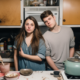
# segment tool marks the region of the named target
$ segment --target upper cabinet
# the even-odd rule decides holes
[[[18,0],[0,0],[0,28],[18,28],[19,27],[20,28],[22,24],[22,18],[23,20],[22,15],[24,13],[20,12],[22,11],[21,5],[22,7],[22,1]]]
[[[80,0],[60,0],[60,26],[64,26],[75,27],[80,27],[80,8],[79,10],[80,6]]]

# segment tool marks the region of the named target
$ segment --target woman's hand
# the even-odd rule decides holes
[[[20,56],[33,61],[42,61],[42,60],[39,56],[35,55],[31,55],[25,54],[24,53],[21,47],[19,53]]]
[[[19,55],[22,57],[24,57],[25,54],[24,53],[22,49],[23,48],[20,48]]]

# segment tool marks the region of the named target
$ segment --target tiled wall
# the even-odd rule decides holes
[[[72,29],[74,33],[75,39],[75,49],[78,50],[80,49],[79,45],[80,47],[80,28],[75,28],[77,27],[73,28]]]
[[[14,42],[14,37],[19,33],[20,29],[21,28],[0,28],[0,39],[4,37],[7,37],[3,39],[0,41],[0,42],[8,39],[9,37],[13,39]],[[75,48],[78,49],[79,49],[80,41],[80,28],[72,28],[73,32],[74,32],[75,40],[75,45],[76,43]],[[48,29],[46,26],[41,26],[43,27],[40,27],[42,34]],[[13,42],[12,41],[12,43],[13,43]]]

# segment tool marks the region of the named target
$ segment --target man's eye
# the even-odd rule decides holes
[[[48,19],[51,20],[51,18]]]
[[[45,24],[47,21],[44,21]]]

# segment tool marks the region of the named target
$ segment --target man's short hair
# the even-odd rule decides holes
[[[43,18],[48,17],[50,15],[54,16],[53,15],[53,13],[49,10],[47,10],[43,12],[40,16],[40,17],[43,22]]]

